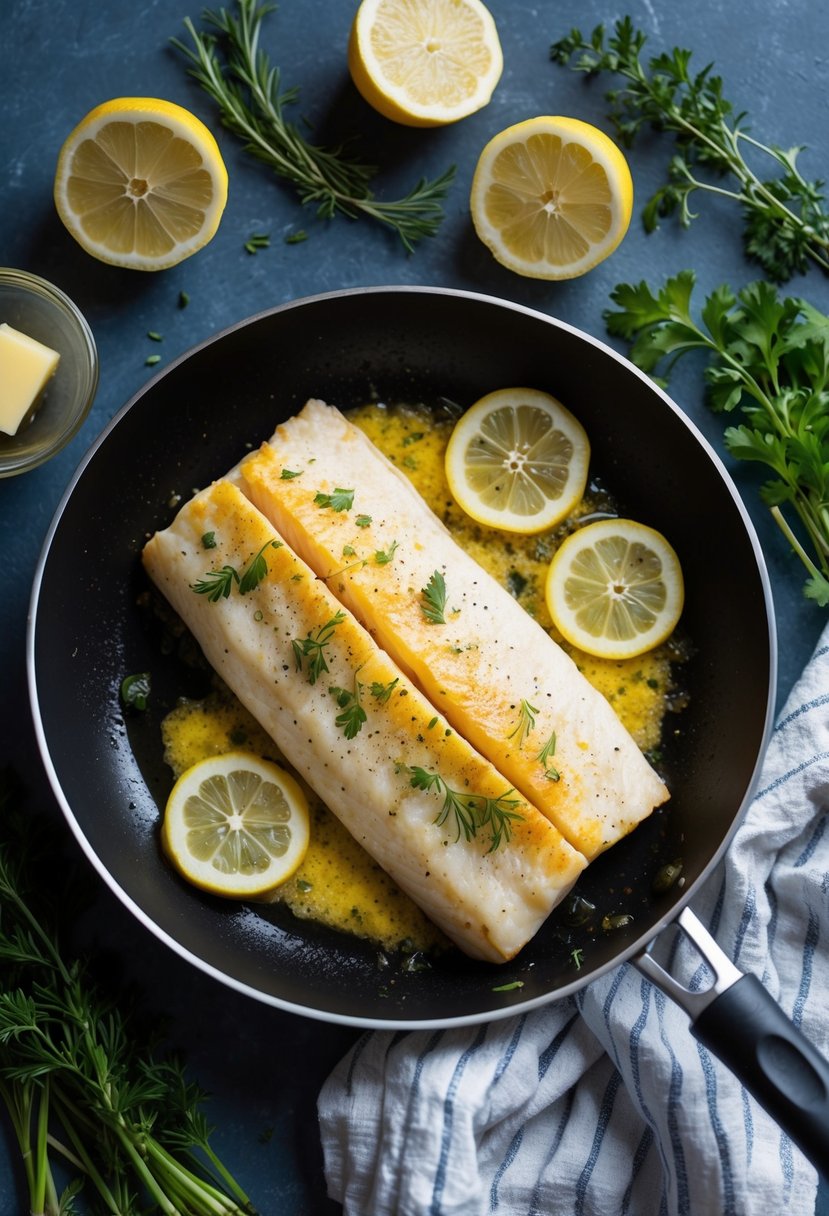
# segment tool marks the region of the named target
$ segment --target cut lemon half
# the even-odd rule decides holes
[[[174,786],[166,806],[161,835],[163,848],[174,866],[191,883],[214,894],[238,899],[262,897],[291,876],[302,861],[309,843],[309,815],[306,797],[295,779],[273,763],[240,751],[204,758],[183,773]]]
[[[613,518],[593,522],[578,529],[561,544],[550,565],[546,585],[546,601],[552,620],[565,639],[588,654],[609,659],[626,659],[644,653],[666,640],[675,628],[683,608],[684,590],[682,571],[675,551],[658,531],[632,520]]]
[[[355,85],[365,100],[382,115],[398,123],[419,127],[437,126],[454,122],[486,106],[501,75],[504,61],[494,19],[479,0],[363,0],[353,21],[348,48],[348,66]]]
[[[633,202],[633,185],[627,162],[618,147],[599,129],[575,118],[544,116],[518,123],[497,134],[482,150],[473,178],[470,203],[475,231],[500,263],[521,275],[544,279],[565,279],[581,275],[602,261],[619,245],[629,227]]]
[[[217,143],[205,125],[185,108],[155,98],[123,98],[106,102],[89,113],[68,136],[59,154],[54,187],[55,203],[62,222],[82,247],[97,259],[118,266],[154,272],[174,265],[201,249],[216,233],[227,199],[227,173]]]
[[[446,475],[452,495],[465,512],[480,523],[511,532],[532,533],[548,529],[568,514],[584,494],[591,448],[585,431],[575,417],[553,396],[531,388],[505,388],[486,395],[461,416],[450,437],[445,456]]]

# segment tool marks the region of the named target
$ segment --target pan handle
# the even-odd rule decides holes
[[[649,947],[633,959],[637,968],[685,1010],[691,1018],[691,1033],[725,1063],[825,1178],[829,1181],[829,1063],[788,1018],[755,976],[742,973],[719,947],[694,913],[686,906],[676,921],[715,976],[714,983],[702,992],[691,991],[679,983],[652,958]]]

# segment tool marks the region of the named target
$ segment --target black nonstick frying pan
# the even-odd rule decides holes
[[[767,577],[754,530],[724,469],[696,429],[652,382],[603,344],[549,317],[496,299],[460,292],[406,287],[366,289],[300,300],[242,322],[172,364],[119,413],[86,458],[56,514],[34,583],[29,641],[29,675],[36,729],[52,784],[77,839],[101,875],[143,924],[189,961],[242,992],[294,1012],[336,1022],[386,1028],[436,1027],[502,1017],[566,995],[628,958],[665,986],[671,986],[645,948],[673,920],[725,851],[750,796],[770,728],[775,669],[773,614]],[[662,531],[676,548],[684,570],[687,595],[682,627],[693,642],[695,655],[683,670],[690,701],[664,744],[663,766],[673,795],[668,805],[587,869],[577,889],[598,911],[591,921],[573,926],[562,907],[509,967],[497,970],[452,952],[425,970],[407,968],[405,959],[378,959],[377,947],[293,918],[287,910],[222,903],[182,883],[159,856],[158,821],[172,781],[161,757],[159,719],[200,678],[162,651],[137,602],[145,585],[138,554],[148,535],[171,520],[177,502],[225,471],[313,395],[345,408],[369,400],[471,404],[489,390],[525,384],[553,393],[579,417],[591,438],[594,466],[629,515]],[[738,1005],[744,1060],[728,1060],[818,1164],[829,1159],[829,1068],[752,981],[710,956],[719,978],[703,1010],[691,1009],[691,996],[675,992],[714,1051],[727,1057],[733,1044],[715,1039]],[[117,693],[125,674],[151,670],[154,691],[148,713],[124,718]],[[681,857],[685,884],[655,895],[653,881],[664,865]],[[631,918],[610,934],[598,927],[601,917],[623,912]],[[747,1045],[746,1009],[753,1006],[759,1047]],[[696,937],[701,928],[686,908],[680,925]],[[583,950],[579,972],[570,962],[573,949]],[[515,978],[523,987],[493,992]]]

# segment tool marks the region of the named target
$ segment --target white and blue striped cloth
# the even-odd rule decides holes
[[[346,1216],[555,1216],[779,1216],[814,1216],[817,1172],[719,1061],[692,1038],[686,1015],[627,964],[587,986],[577,996],[505,1021],[447,1031],[371,1032],[361,1038],[324,1084],[318,1104],[329,1194],[343,1205]],[[829,1056],[829,628],[782,712],[767,753],[758,792],[724,862],[692,902],[693,908],[741,970],[755,973],[817,1048]],[[670,963],[676,977],[691,986],[700,958],[684,941]]]

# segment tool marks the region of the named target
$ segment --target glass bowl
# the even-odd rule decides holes
[[[0,430],[0,477],[13,476],[40,465],[61,450],[77,432],[91,407],[98,381],[98,361],[95,341],[86,320],[72,301],[54,285],[29,272],[0,267],[0,320],[58,352],[60,359],[55,374],[47,384],[31,421],[23,421],[16,435],[10,436]]]

